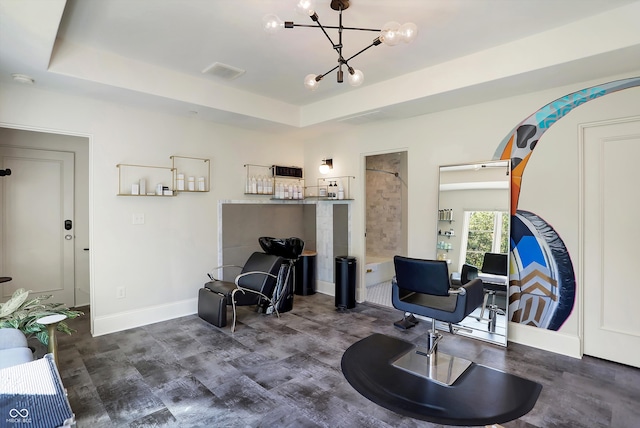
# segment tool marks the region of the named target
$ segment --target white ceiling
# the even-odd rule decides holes
[[[273,36],[263,32],[262,16],[273,12],[282,19],[310,25],[312,20],[294,13],[295,0],[0,0],[0,85],[12,84],[11,73],[31,74],[39,87],[136,105],[140,105],[256,129],[273,130],[307,128],[350,118],[350,123],[414,115],[603,76],[640,70],[640,0],[351,0],[351,7],[342,14],[344,26],[379,28],[387,21],[415,22],[419,29],[418,39],[412,44],[373,47],[350,62],[365,73],[365,82],[359,89],[336,83],[335,72],[326,76],[316,93],[303,88],[304,75],[324,73],[336,65],[337,55],[319,28],[285,29]],[[378,33],[346,30],[343,36],[345,58],[367,46]],[[229,81],[201,72],[215,61],[246,70],[244,75]],[[339,14],[329,8],[329,0],[316,0],[321,24],[335,27]],[[327,30],[337,40],[334,30]]]

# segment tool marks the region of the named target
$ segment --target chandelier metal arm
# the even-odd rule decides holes
[[[382,43],[379,37],[375,38],[372,43],[355,54],[348,58],[349,59],[344,60],[344,63],[347,64],[347,62],[359,55],[367,50],[372,47],[380,45]]]
[[[298,24],[291,21],[285,21],[285,28],[303,27],[312,28],[317,28],[317,25],[309,24]],[[378,29],[363,28],[355,27],[342,27],[343,30],[351,30],[364,31],[379,32],[382,30]],[[336,26],[322,26],[326,29],[340,29],[340,27]]]

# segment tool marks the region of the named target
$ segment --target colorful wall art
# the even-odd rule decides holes
[[[510,321],[552,330],[558,330],[568,318],[574,307],[577,286],[571,258],[560,236],[545,220],[533,213],[518,209],[518,202],[525,168],[535,148],[543,135],[551,126],[578,106],[608,94],[630,88],[640,86],[640,77],[634,77],[591,87],[569,94],[546,105],[518,124],[497,148],[494,159],[511,159],[511,215],[512,219],[511,234],[511,256],[509,294],[509,311]]]

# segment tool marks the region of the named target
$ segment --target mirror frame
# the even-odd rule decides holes
[[[511,218],[511,160],[492,160],[464,164],[442,165],[439,169],[438,198],[438,217],[436,223],[436,258],[440,260],[448,260],[451,280],[454,287],[461,284],[460,275],[463,261],[459,259],[462,254],[462,244],[467,238],[462,234],[466,229],[463,219],[464,211],[505,211],[509,217],[507,234],[507,275],[505,279],[504,307],[500,307],[504,315],[494,312],[485,311],[482,318],[478,320],[480,308],[456,326],[459,334],[507,347],[508,338],[509,310],[509,270],[511,258],[510,240]],[[474,191],[486,191],[505,190],[505,200],[492,197],[492,205],[482,206],[477,200],[464,195],[463,203],[455,204],[460,212],[451,207],[443,207],[443,192],[464,191]],[[495,318],[493,327],[497,332],[491,332],[490,318],[492,314]],[[458,253],[456,266],[451,263],[451,255]],[[455,171],[454,176],[447,178],[442,175],[448,171]],[[475,172],[483,170],[480,177],[473,177]],[[456,242],[459,248],[455,248],[451,241]],[[498,301],[503,300],[501,295]]]

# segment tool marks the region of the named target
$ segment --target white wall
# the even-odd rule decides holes
[[[310,140],[305,143],[305,168],[313,173],[323,157],[333,157],[335,175],[355,175],[357,185],[353,203],[354,229],[351,255],[364,260],[364,156],[377,152],[408,149],[409,215],[409,256],[431,258],[436,256],[436,240],[435,226],[437,218],[438,166],[488,160],[492,158],[500,142],[526,117],[553,100],[580,89],[635,75],[631,74],[594,81],[585,82],[529,94],[392,122],[386,121],[356,126],[349,131]],[[640,115],[640,88],[633,88],[605,96],[582,105],[558,122],[543,136],[530,161],[523,179],[519,208],[530,210],[541,216],[558,231],[568,248],[577,276],[580,271],[578,254],[579,244],[578,216],[579,212],[578,153],[578,123]],[[509,339],[542,348],[575,356],[581,354],[578,304],[581,298],[580,281],[578,276],[578,296],[574,311],[560,331],[554,332],[510,323]],[[360,279],[364,279],[364,267],[362,262],[359,266]]]
[[[88,136],[90,143],[89,168],[90,172],[91,292],[93,332],[98,335],[196,312],[196,292],[204,282],[206,272],[218,264],[217,201],[221,199],[244,199],[244,163],[302,165],[302,145],[284,141],[276,136],[250,132],[194,119],[178,117],[31,88],[6,85],[0,94],[0,124],[9,127],[34,127]],[[176,197],[117,197],[118,177],[116,163],[126,163],[171,166],[170,155],[194,156],[211,159],[212,177],[211,192],[203,194],[181,194]],[[132,213],[145,214],[145,225],[132,225]],[[116,299],[115,287],[126,287],[125,299]]]
[[[364,156],[397,150],[408,150],[409,214],[408,256],[434,258],[436,245],[438,166],[491,159],[499,143],[523,119],[547,103],[576,90],[633,75],[626,75],[577,84],[398,121],[384,121],[358,126],[341,133],[314,137],[302,143],[281,141],[277,135],[264,135],[196,120],[171,116],[29,88],[5,87],[0,94],[0,123],[60,130],[89,136],[90,142],[90,203],[92,263],[92,313],[95,318],[94,333],[101,334],[195,312],[195,296],[205,273],[217,261],[217,200],[222,199],[243,199],[244,163],[305,165],[307,183],[314,183],[319,174],[316,169],[323,158],[334,158],[333,176],[353,175],[351,254],[362,261],[365,253],[364,226]],[[599,98],[579,107],[552,127],[544,136],[531,159],[524,177],[519,208],[530,210],[541,216],[556,229],[566,244],[578,275],[581,270],[578,264],[579,235],[578,222],[579,201],[577,127],[578,123],[640,115],[640,88],[633,88]],[[169,164],[171,154],[212,158],[212,192],[205,194],[184,194],[172,199],[117,197],[117,163]],[[509,336],[511,340],[572,355],[580,355],[580,326],[577,307],[559,333],[512,324]],[[145,213],[146,224],[138,227],[131,224],[131,213]],[[116,286],[126,286],[127,298],[119,300],[115,297]],[[359,262],[359,284],[364,284],[364,263]],[[578,301],[580,297],[580,280],[578,276]]]

